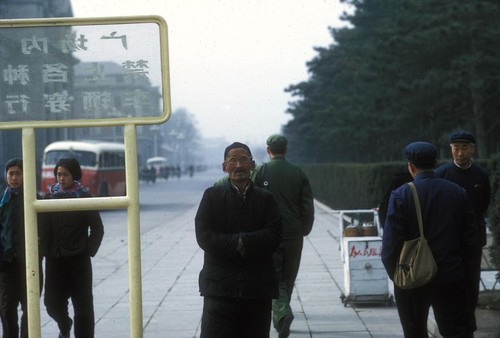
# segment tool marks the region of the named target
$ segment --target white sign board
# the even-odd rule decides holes
[[[124,17],[104,19],[76,19],[72,18],[47,20],[5,20],[0,22],[0,129],[25,126],[38,127],[58,126],[62,127],[79,126],[122,125],[126,123],[145,124],[157,124],[165,122],[170,114],[170,93],[168,81],[167,29],[164,20],[159,17]]]

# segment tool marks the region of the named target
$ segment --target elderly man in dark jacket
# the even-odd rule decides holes
[[[446,163],[435,170],[437,176],[453,182],[459,185],[465,189],[471,201],[475,213],[479,228],[479,239],[482,248],[486,245],[486,223],[485,216],[489,206],[491,197],[491,188],[489,178],[487,172],[471,160],[475,152],[475,137],[469,132],[461,130],[453,133],[449,137],[450,146],[453,159],[453,162]],[[476,268],[472,273],[467,276],[469,288],[471,291],[471,296],[469,308],[469,324],[471,333],[477,329],[475,313],[479,292],[481,273],[481,269],[482,251],[478,251],[476,257]]]
[[[225,148],[223,169],[228,175],[229,181],[207,189],[202,198],[195,218],[196,238],[200,247],[204,250],[204,264],[199,277],[200,292],[204,299],[201,332],[201,338],[232,338],[236,337],[261,338],[269,337],[271,318],[271,301],[279,295],[273,262],[273,254],[280,242],[282,228],[279,208],[270,192],[254,186],[250,179],[250,173],[255,167],[250,149],[244,144],[236,142]]]
[[[399,315],[405,337],[427,337],[427,319],[430,306],[432,306],[439,331],[445,337],[469,337],[466,312],[467,300],[465,277],[473,269],[475,252],[479,249],[478,231],[472,207],[464,189],[456,184],[437,177],[433,170],[436,163],[436,150],[432,144],[425,142],[413,142],[404,149],[408,162],[408,170],[414,178],[414,184],[418,193],[422,214],[424,232],[438,269],[437,275],[429,284],[413,289],[401,289],[394,285],[394,291]],[[419,234],[416,212],[411,191],[408,184],[404,184],[392,192],[389,201],[383,236],[382,260],[390,278],[393,278],[404,241],[417,238]]]

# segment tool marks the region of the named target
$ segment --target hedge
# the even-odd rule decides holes
[[[333,209],[341,210],[356,209],[369,209],[378,207],[391,182],[397,174],[408,171],[406,162],[392,162],[390,163],[358,164],[359,163],[305,165],[301,166],[308,177],[310,181],[315,198]],[[487,161],[474,161],[489,172],[492,190],[492,198],[488,213],[489,223],[493,236],[493,244],[490,249],[490,253],[493,264],[500,268],[500,155],[496,155]]]

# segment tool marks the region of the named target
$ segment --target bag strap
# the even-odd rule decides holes
[[[417,215],[418,224],[419,226],[420,236],[424,238],[423,225],[421,209],[417,191],[415,186],[412,181],[407,184],[409,185],[412,192],[414,202]]]
[[[267,167],[267,163],[264,163],[263,165],[262,182],[262,187],[267,190],[270,190],[270,183],[268,177]]]

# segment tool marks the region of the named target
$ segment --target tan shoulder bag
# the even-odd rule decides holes
[[[393,280],[395,284],[402,289],[413,289],[424,285],[430,282],[435,276],[437,272],[437,267],[433,257],[432,253],[424,236],[422,216],[420,205],[417,192],[413,182],[408,183],[411,189],[416,210],[420,233],[420,237],[415,239],[404,242],[394,276]]]

